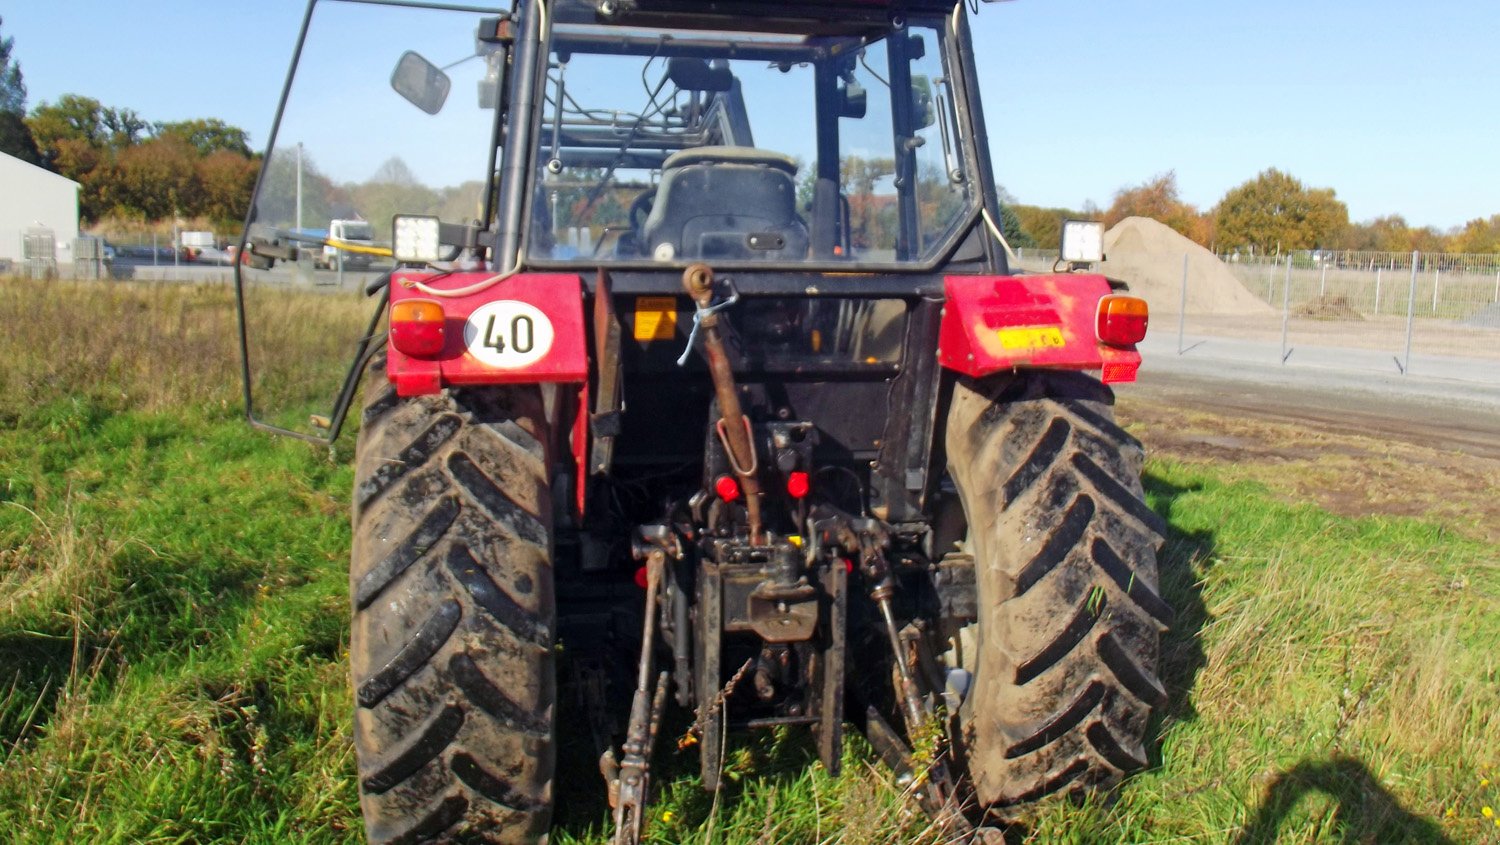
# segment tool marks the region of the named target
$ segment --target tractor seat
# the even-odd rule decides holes
[[[808,231],[796,213],[796,162],[784,154],[747,147],[714,146],[682,150],[670,156],[664,163],[656,198],[643,226],[642,241],[646,254],[657,259],[801,260],[806,257],[809,243]]]

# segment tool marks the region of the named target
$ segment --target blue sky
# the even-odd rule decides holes
[[[1115,191],[1174,168],[1184,199],[1204,207],[1268,166],[1286,170],[1313,186],[1335,188],[1356,221],[1398,212],[1414,224],[1448,228],[1500,210],[1500,3],[1477,0],[1339,3],[1295,2],[1217,3],[1200,0],[1017,0],[983,6],[974,27],[994,159],[1003,185],[1023,203],[1078,207],[1088,200],[1106,207]],[[33,106],[66,93],[82,93],[157,121],[214,116],[247,129],[258,146],[266,138],[303,9],[297,0],[222,2],[217,0],[0,0],[1,32],[13,38]]]

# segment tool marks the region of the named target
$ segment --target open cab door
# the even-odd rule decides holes
[[[253,425],[316,441],[333,441],[367,367],[383,358],[386,285],[395,266],[391,257],[392,221],[396,214],[430,215],[483,228],[490,217],[495,144],[474,143],[475,138],[497,138],[497,102],[505,65],[504,27],[493,11],[457,7],[425,8],[343,0],[310,0],[235,260],[246,411]]]

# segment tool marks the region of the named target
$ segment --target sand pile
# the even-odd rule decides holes
[[[1241,315],[1269,315],[1277,312],[1245,288],[1217,256],[1164,224],[1148,218],[1130,216],[1106,232],[1104,244],[1106,259],[1100,271],[1111,278],[1128,282],[1131,293],[1147,300],[1153,314],[1178,314],[1182,309],[1182,287],[1183,255],[1189,255],[1186,313],[1192,314]]]

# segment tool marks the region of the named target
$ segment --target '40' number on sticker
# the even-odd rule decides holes
[[[507,329],[503,322],[497,332],[497,320],[500,316],[492,314],[488,318],[483,344],[497,353],[504,354],[508,348],[514,353],[523,355],[531,353],[535,346],[535,325],[531,317],[525,314],[512,315]],[[510,340],[507,348],[507,336]]]
[[[518,370],[531,367],[546,357],[554,341],[554,329],[546,314],[532,304],[513,300],[501,300],[483,305],[470,314],[464,328],[464,342],[470,356],[477,364],[504,370]]]

